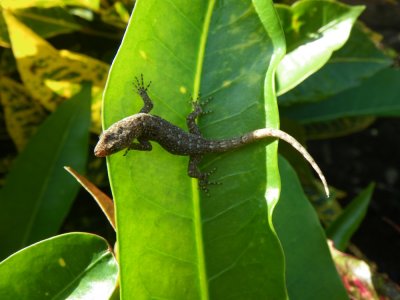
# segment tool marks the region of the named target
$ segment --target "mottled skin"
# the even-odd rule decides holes
[[[240,136],[228,139],[215,140],[204,138],[201,134],[199,128],[196,123],[196,119],[199,115],[203,114],[201,106],[197,102],[193,102],[194,110],[186,119],[189,132],[187,132],[158,116],[149,114],[153,106],[152,102],[147,92],[150,83],[145,87],[143,83],[143,76],[140,82],[136,77],[136,85],[138,93],[144,101],[144,106],[139,113],[125,118],[115,123],[102,133],[94,151],[95,155],[99,157],[104,157],[113,154],[127,148],[125,155],[129,150],[152,151],[152,146],[149,141],[154,141],[159,143],[164,149],[173,154],[189,156],[188,176],[198,178],[200,182],[200,187],[207,192],[207,185],[211,183],[207,180],[211,173],[199,172],[198,165],[204,154],[211,153],[226,152],[263,139],[271,137],[281,139],[287,142],[302,154],[318,174],[324,186],[327,196],[329,196],[329,192],[325,178],[320,169],[314,160],[304,147],[295,139],[286,133],[278,129],[266,128],[255,130]]]

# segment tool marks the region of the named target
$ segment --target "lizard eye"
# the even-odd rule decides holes
[[[114,140],[114,134],[112,133],[108,133],[110,134],[104,135],[104,139],[107,143],[107,141],[111,141]]]

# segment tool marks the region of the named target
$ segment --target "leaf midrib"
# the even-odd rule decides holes
[[[193,208],[193,212],[195,232],[196,246],[198,261],[198,266],[200,290],[200,298],[204,300],[209,300],[209,292],[204,251],[202,228],[201,205],[200,201],[198,183],[197,179],[192,178],[191,181],[192,192]],[[207,8],[202,30],[200,37],[199,50],[197,58],[196,71],[193,86],[193,95],[199,95],[200,89],[202,71],[204,62],[205,50],[213,9],[215,4],[215,0],[209,0]]]

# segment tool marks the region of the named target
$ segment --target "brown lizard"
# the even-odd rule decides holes
[[[204,154],[230,151],[266,138],[277,138],[285,141],[301,153],[303,157],[307,160],[319,176],[324,186],[326,195],[329,197],[329,191],[325,177],[315,161],[305,148],[293,137],[279,129],[269,128],[258,129],[233,138],[216,140],[203,137],[196,122],[196,118],[204,113],[198,101],[193,101],[194,110],[187,116],[186,120],[189,131],[189,133],[158,116],[149,114],[154,105],[147,92],[151,82],[145,87],[143,81],[143,75],[140,82],[137,77],[135,85],[138,93],[145,103],[139,113],[127,117],[115,123],[102,133],[93,153],[98,157],[104,157],[126,149],[125,155],[129,150],[152,151],[152,146],[149,141],[156,141],[166,150],[172,154],[189,156],[188,176],[199,179],[200,188],[208,192],[207,185],[211,183],[207,179],[212,172],[202,172],[198,169],[198,165]]]

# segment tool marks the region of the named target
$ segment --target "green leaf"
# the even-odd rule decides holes
[[[277,72],[277,92],[279,96],[293,88],[322,67],[329,59],[333,52],[337,50],[343,46],[349,37],[351,29],[355,21],[364,9],[364,6],[349,6],[333,1],[306,1],[297,2],[290,7],[284,6],[278,6],[278,11],[285,33],[287,44],[288,52],[279,65]]]
[[[0,14],[0,46],[10,48],[10,41],[8,33],[7,25],[4,19],[3,14]],[[0,13],[2,10],[0,6],[0,8]]]
[[[132,151],[126,156],[119,152],[108,159],[110,180],[115,201],[121,272],[121,298],[217,299],[230,298],[237,299],[286,298],[282,251],[272,226],[271,213],[279,195],[279,180],[276,158],[276,142],[266,148],[260,143],[235,152],[205,157],[203,170],[217,169],[211,180],[222,181],[222,185],[211,187],[210,198],[199,190],[197,181],[187,176],[188,157],[172,156],[155,143],[151,152]],[[204,98],[213,97],[207,108],[214,111],[200,120],[201,129],[205,136],[215,138],[232,137],[257,128],[278,126],[278,117],[273,89],[274,70],[284,49],[282,32],[271,1],[254,1],[257,13],[251,1],[193,1],[188,6],[186,1],[148,1],[138,1],[123,41],[112,67],[104,98],[104,128],[124,117],[138,112],[143,104],[139,97],[132,90],[133,78],[143,72],[145,81],[153,80],[148,93],[154,102],[153,113],[185,129],[185,119],[191,110],[188,100],[200,93]]]
[[[13,167],[6,180],[5,186],[0,191],[0,238],[2,242],[0,249],[0,257],[4,258],[13,252],[37,241],[55,234],[61,225],[78,190],[79,186],[75,180],[63,169],[63,165],[69,165],[81,173],[85,168],[87,156],[90,119],[90,86],[85,84],[81,92],[61,105],[58,110],[54,113],[43,123],[14,163]]]
[[[374,188],[375,184],[371,184],[366,188],[349,204],[338,218],[327,228],[326,233],[329,238],[333,240],[336,249],[343,251],[345,250],[351,237],[358,228],[364,218],[368,208],[372,195]]]
[[[280,157],[279,161],[279,165],[282,181],[282,187],[281,198],[274,213],[274,223],[285,254],[286,266],[286,276],[288,291],[290,299],[301,299],[314,300],[327,299],[349,299],[336,270],[335,266],[332,260],[324,233],[317,216],[309,201],[302,190],[298,177],[287,161]]]
[[[14,254],[0,263],[0,299],[9,299],[30,300],[37,299],[109,299],[114,289],[117,280],[118,272],[117,263],[106,241],[99,236],[83,233],[70,233],[51,238],[32,245]]]
[[[43,38],[50,38],[59,35],[81,30],[91,34],[99,34],[93,30],[92,31],[78,18],[73,15],[73,10],[68,8],[56,5],[55,1],[53,1],[54,7],[49,7],[40,5],[36,7],[28,5],[26,7],[23,5],[17,9],[13,8],[12,13],[16,18],[30,28],[30,29]],[[2,12],[5,5],[0,6],[0,45],[6,47],[10,47],[10,39],[7,27]],[[17,3],[22,4],[20,1],[13,1],[12,5]],[[91,11],[86,10],[89,15]],[[100,35],[106,35],[101,32]]]
[[[60,34],[70,33],[71,32],[81,30],[83,26],[76,19],[66,8],[61,7],[43,8],[39,8],[34,7],[26,9],[20,9],[13,11],[13,14],[23,23],[43,38],[48,38],[56,36]]]
[[[360,23],[356,24],[352,31],[349,39],[343,47],[334,53],[327,63],[319,70],[293,89],[279,97],[279,105],[289,105],[297,103],[313,102],[317,102],[331,96],[350,88],[358,86],[367,78],[388,67],[393,61],[381,51],[373,42],[371,33]]]
[[[400,70],[390,68],[382,71],[367,79],[359,86],[337,94],[321,102],[301,105],[296,105],[280,110],[283,116],[294,119],[304,124],[327,121],[345,117],[366,116],[400,116],[400,84]]]

